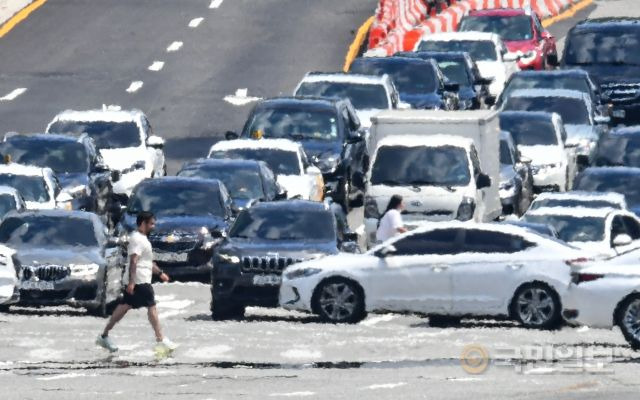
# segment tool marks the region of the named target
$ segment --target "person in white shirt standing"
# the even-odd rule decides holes
[[[400,195],[392,195],[385,212],[380,220],[376,234],[376,238],[379,242],[383,242],[399,234],[406,232],[407,230],[404,226],[402,219],[401,212],[404,208],[403,199]]]
[[[122,280],[126,287],[121,301],[113,312],[103,332],[96,340],[96,344],[112,352],[116,352],[118,348],[111,341],[108,336],[110,331],[125,315],[131,309],[146,307],[149,321],[154,331],[157,343],[156,351],[173,351],[177,346],[162,334],[157,311],[154,292],[151,282],[153,274],[159,275],[160,280],[164,282],[169,281],[169,276],[161,270],[153,260],[153,251],[148,236],[155,227],[155,218],[151,212],[140,212],[136,218],[137,228],[129,237],[128,250],[129,261]]]

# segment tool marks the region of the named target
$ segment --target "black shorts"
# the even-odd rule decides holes
[[[134,309],[145,307],[151,307],[156,305],[154,292],[153,288],[151,284],[136,284],[134,287],[134,291],[133,295],[130,295],[125,288],[121,302],[130,306]]]

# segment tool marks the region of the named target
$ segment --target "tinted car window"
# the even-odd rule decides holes
[[[9,211],[15,210],[17,209],[17,205],[14,196],[9,194],[4,194],[0,195],[0,218],[4,217]]]
[[[150,211],[157,215],[213,215],[223,217],[227,214],[222,206],[223,202],[221,198],[221,194],[217,186],[211,185],[166,185],[151,184],[147,185],[140,185],[134,191],[128,205],[128,212],[132,214],[136,214],[142,211]]]
[[[574,190],[592,191],[601,192],[616,192],[625,195],[627,203],[633,206],[640,204],[640,174],[617,174],[613,173],[605,174],[596,174],[587,172],[579,175],[576,179],[574,186]]]
[[[474,61],[497,61],[497,55],[495,45],[492,41],[482,41],[460,40],[451,40],[449,41],[423,41],[420,43],[418,51],[456,52],[468,52]]]
[[[362,84],[342,82],[305,82],[301,84],[296,93],[297,96],[316,96],[349,99],[354,107],[359,110],[372,109],[385,109],[389,108],[389,102],[386,91],[384,86],[377,84]]]
[[[640,54],[637,50],[640,46],[640,31],[635,29],[633,30],[625,30],[612,29],[610,30],[598,30],[597,32],[581,31],[583,32],[575,31],[568,37],[564,59],[566,64],[625,64],[640,65]]]
[[[289,107],[276,107],[256,110],[252,116],[245,134],[250,135],[260,132],[261,136],[267,138],[286,138],[296,140],[306,139],[317,140],[335,140],[338,136],[337,115],[333,110]]]
[[[0,174],[0,185],[12,187],[18,190],[18,191],[23,197],[25,201],[42,202],[46,202],[50,200],[50,196],[44,178],[40,176],[30,176],[7,174]]]
[[[566,207],[573,208],[577,207],[596,208],[612,208],[619,209],[621,208],[619,204],[603,200],[590,200],[568,199],[545,199],[541,200],[537,200],[532,203],[530,207],[532,209],[536,209],[544,207]]]
[[[329,210],[318,211],[287,209],[249,209],[241,212],[230,230],[229,236],[233,238],[272,240],[303,240],[336,241],[336,230],[334,217]]]
[[[522,118],[522,117],[507,118],[500,116],[500,129],[511,133],[513,139],[516,145],[525,146],[548,145],[558,145],[558,140],[555,129],[551,120],[533,119]]]
[[[58,247],[72,247],[76,246],[89,247],[98,246],[98,239],[92,221],[87,219],[63,217],[43,216],[34,216],[23,217],[10,217],[3,221],[0,227],[0,242],[12,246],[20,247],[24,246],[53,248]]]
[[[448,80],[452,82],[457,83],[462,86],[471,86],[473,83],[469,74],[466,66],[464,62],[460,61],[442,61],[437,63],[442,72]]]
[[[133,122],[80,121],[57,121],[50,126],[49,133],[63,133],[79,135],[86,132],[90,137],[94,139],[95,144],[98,149],[111,149],[133,147],[137,147],[141,145],[140,131],[138,126]]]
[[[229,158],[236,159],[246,159],[251,160],[264,161],[275,174],[280,175],[299,175],[301,174],[299,157],[297,152],[275,149],[233,149],[229,150],[213,151],[208,158],[221,159],[225,159]]]
[[[183,170],[178,173],[178,176],[189,177],[194,177],[206,179],[217,179],[223,182],[230,194],[231,198],[248,199],[264,198],[264,193],[263,186],[260,174],[258,168],[241,168],[237,166],[230,167],[224,166],[209,167],[196,165]]]
[[[536,111],[555,112],[561,115],[562,119],[565,124],[587,125],[590,124],[589,113],[586,104],[580,99],[561,97],[511,97],[506,100],[504,110],[521,111]]]
[[[81,143],[76,142],[41,140],[11,140],[0,144],[0,154],[3,156],[11,156],[12,161],[17,163],[42,167],[49,167],[56,173],[86,173],[89,169],[89,155],[85,146]]]
[[[515,75],[509,82],[505,88],[501,96],[504,99],[508,98],[513,91],[520,89],[534,89],[538,88],[543,89],[559,89],[576,90],[591,96],[591,90],[588,83],[584,77],[575,76],[565,76],[546,74],[537,74],[535,75]]]
[[[515,162],[512,157],[512,155],[511,150],[507,141],[501,140],[500,143],[500,148],[499,153],[500,163],[504,165],[513,165]]]
[[[633,218],[628,216],[623,216],[622,219],[627,233],[632,239],[637,240],[635,239],[640,239],[640,226],[637,221]]]
[[[600,140],[596,153],[596,164],[603,166],[619,166],[640,167],[640,135],[617,135],[603,135]]]
[[[499,34],[503,40],[511,41],[528,40],[533,39],[533,31],[530,17],[526,15],[519,15],[517,16],[469,16],[464,18],[460,23],[457,31],[474,31],[489,32]]]
[[[388,74],[391,78],[400,93],[413,94],[430,93],[436,91],[437,83],[435,71],[429,63],[423,62],[416,62],[410,59],[407,61],[395,58],[392,63],[385,60],[369,60],[359,59],[354,62],[351,67],[350,72],[371,75],[379,75]]]
[[[596,217],[575,216],[561,215],[525,215],[525,221],[535,223],[548,224],[554,227],[558,233],[558,237],[565,242],[581,242],[600,241],[604,239],[605,227],[605,222],[604,218]]]
[[[464,244],[464,252],[477,253],[513,253],[521,251],[534,246],[534,244],[517,235],[512,235],[500,232],[494,232],[474,229],[466,230]]]
[[[455,254],[460,251],[460,247],[456,241],[460,234],[460,229],[440,229],[428,232],[414,234],[403,238],[393,243],[396,250],[393,254],[397,256],[418,255],[441,254]]]

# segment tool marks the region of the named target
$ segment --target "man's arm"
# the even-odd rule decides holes
[[[155,261],[154,261],[152,265],[152,270],[153,274],[159,275],[160,280],[164,282],[168,282],[170,278],[169,277],[165,272],[160,269]]]
[[[137,262],[139,258],[140,257],[136,254],[131,254],[130,256],[129,271],[129,282],[127,286],[126,291],[131,295],[133,295],[135,284],[136,271],[137,267]]]

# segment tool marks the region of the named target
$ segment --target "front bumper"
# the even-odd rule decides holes
[[[221,268],[217,266],[212,274],[211,285],[212,302],[220,301],[247,306],[277,307],[280,288],[280,284],[260,285],[254,284],[254,276],[263,274],[241,272],[238,264],[237,269],[233,267],[227,268]]]
[[[94,308],[100,305],[100,292],[98,289],[98,282],[95,280],[89,280],[70,278],[59,281],[53,282],[53,288],[44,290],[19,288],[19,305],[30,306],[49,306],[68,305],[74,307]]]
[[[154,245],[154,259],[160,268],[169,275],[172,279],[182,281],[189,281],[193,280],[205,283],[208,282],[213,268],[212,258],[213,254],[213,248],[207,250],[200,248],[189,249],[188,251],[159,251]]]
[[[311,299],[314,287],[308,279],[301,279],[287,280],[285,279],[282,284],[280,289],[279,300],[280,306],[285,309],[306,312],[313,312],[311,303]]]
[[[536,192],[547,191],[563,191],[566,189],[567,177],[565,168],[561,167],[549,168],[541,168],[537,165],[533,172],[533,179],[534,189]]]

